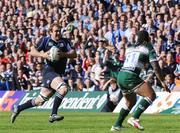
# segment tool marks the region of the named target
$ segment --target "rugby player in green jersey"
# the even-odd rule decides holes
[[[126,49],[125,56],[125,60],[123,66],[118,74],[117,79],[117,81],[123,93],[123,95],[125,99],[125,103],[121,110],[120,111],[118,118],[114,125],[112,126],[111,131],[118,131],[121,129],[123,121],[129,113],[133,106],[135,105],[136,101],[136,94],[140,95],[140,96],[144,97],[140,102],[136,110],[131,118],[129,118],[127,122],[134,127],[143,131],[144,127],[140,125],[139,118],[141,115],[149,106],[155,99],[156,95],[154,91],[149,83],[142,80],[139,76],[140,73],[145,63],[150,63],[154,70],[154,71],[164,90],[165,91],[170,92],[167,86],[164,81],[164,77],[162,76],[160,66],[159,68],[158,62],[156,58],[156,54],[154,49],[151,43],[150,44],[150,40],[148,32],[144,31],[139,31],[137,34],[137,40],[136,44],[132,45]]]

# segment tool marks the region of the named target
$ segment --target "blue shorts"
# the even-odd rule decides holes
[[[43,78],[42,83],[43,83],[43,87],[47,88],[52,89],[50,86],[51,83],[54,78],[59,77],[60,77],[60,74],[56,73],[52,67],[47,65],[45,65],[43,70],[42,73]]]

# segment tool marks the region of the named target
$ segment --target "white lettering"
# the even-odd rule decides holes
[[[107,94],[104,94],[100,99],[97,104],[96,107],[98,109],[101,107],[106,100],[107,98]]]

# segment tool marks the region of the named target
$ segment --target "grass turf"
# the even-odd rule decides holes
[[[85,113],[87,112],[79,113],[66,112],[61,113],[65,116],[65,119],[62,121],[51,123],[48,122],[49,112],[22,112],[18,117],[15,123],[13,124],[10,123],[10,113],[8,112],[0,112],[0,133],[111,133],[110,129],[113,124],[117,118],[118,114],[110,113]],[[141,118],[141,122],[145,129],[144,131],[140,131],[129,126],[126,122],[127,119],[125,120],[123,126],[125,127],[119,132],[126,133],[141,133],[139,132],[146,133],[180,133],[180,115],[143,115]],[[129,115],[128,118],[130,117]]]

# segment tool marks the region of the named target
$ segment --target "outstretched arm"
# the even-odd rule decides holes
[[[48,59],[49,57],[49,56],[48,52],[42,52],[44,51],[39,52],[33,45],[31,48],[30,55],[36,57],[41,57],[45,59]]]
[[[71,51],[64,53],[66,52],[62,52],[62,57],[69,58],[71,58],[72,59],[77,57],[77,54],[75,50],[71,50]]]
[[[161,83],[164,89],[164,91],[170,92],[170,91],[167,86],[164,80],[164,76],[163,78],[162,73],[159,65],[157,61],[154,61],[150,62],[153,68],[158,79]]]

